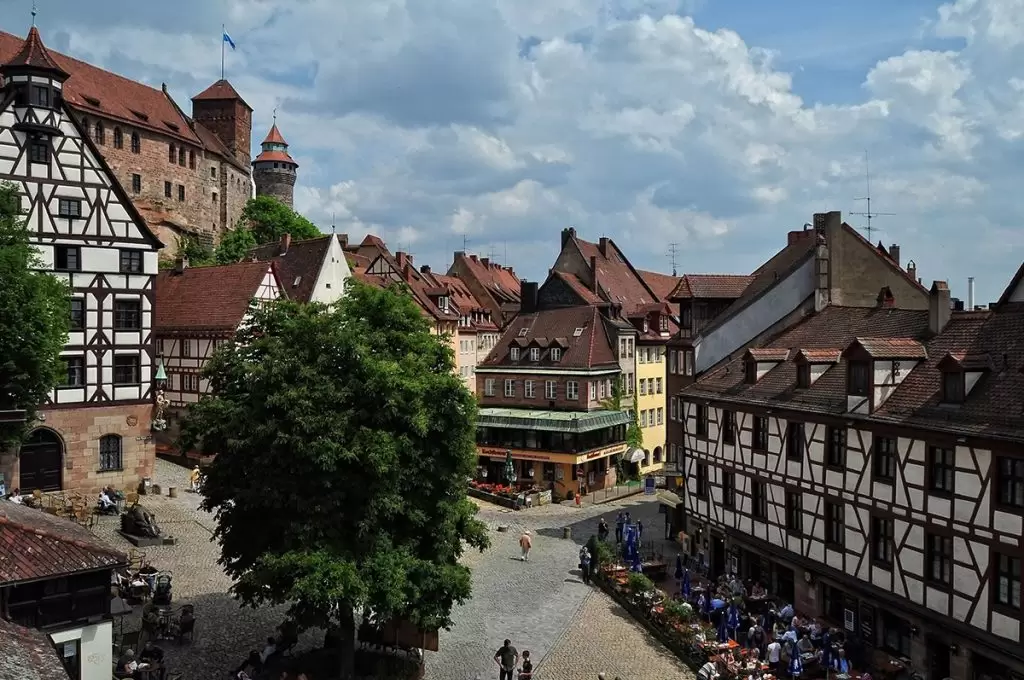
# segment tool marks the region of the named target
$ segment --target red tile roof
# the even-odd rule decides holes
[[[127,556],[110,546],[76,523],[23,505],[9,502],[0,502],[0,586],[67,575],[79,572],[118,567],[127,564]]]
[[[166,92],[104,70],[87,63],[51,50],[49,54],[55,63],[70,76],[62,88],[64,99],[81,113],[97,115],[126,122],[137,127],[151,130],[166,136],[200,145],[200,141],[189,125],[188,121],[171,100]],[[20,37],[0,31],[0,64],[9,61],[19,52],[24,42]],[[177,129],[170,129],[165,122],[175,123]]]
[[[789,357],[791,349],[786,348],[755,348],[749,349],[746,353],[746,357],[756,362],[777,362],[786,361]]]
[[[220,79],[192,98],[193,101],[198,101],[207,100],[211,101],[226,100],[238,100],[251,111],[251,107],[245,102],[228,80],[224,79]]]
[[[287,152],[276,150],[272,150],[270,151],[262,151],[252,162],[281,162],[290,163],[296,166],[299,166]]]
[[[287,144],[280,132],[275,122],[262,143],[263,144],[278,144],[287,146]]]
[[[662,297],[668,299],[738,299],[754,279],[754,275],[700,274],[686,274],[679,278],[675,287]]]
[[[38,630],[21,626],[0,618],[0,649],[4,650],[0,657],[0,679],[8,680],[65,680],[69,677],[48,634]]]
[[[846,363],[845,358],[833,365],[807,389],[795,390],[797,374],[794,350],[809,350],[818,349],[834,351],[835,347],[848,347],[857,338],[870,334],[876,338],[909,338],[920,341],[929,334],[928,310],[910,310],[829,306],[777,335],[760,348],[789,352],[789,359],[781,362],[753,384],[746,384],[742,353],[734,355],[706,373],[692,385],[681,392],[682,396],[702,397],[765,405],[788,406],[798,409],[837,414],[846,413]]]
[[[489,310],[478,301],[463,281],[453,276],[437,274],[429,271],[425,272],[421,271],[421,275],[431,284],[442,288],[447,291],[459,315],[471,318],[469,329],[478,331],[491,332],[498,330],[498,326],[491,318]],[[460,330],[468,328],[463,326]]]
[[[291,241],[286,252],[282,253],[282,245],[279,241],[261,245],[249,251],[249,256],[263,262],[273,262],[282,287],[288,298],[309,303],[317,279],[330,248],[332,235],[326,235],[321,237]]]
[[[521,284],[520,280],[511,267],[505,267],[486,258],[479,258],[476,254],[462,255],[467,267],[480,284],[494,297],[499,304],[506,303],[519,303],[521,298]]]
[[[622,305],[624,313],[629,314],[641,306],[661,301],[659,297],[650,289],[613,240],[608,239],[603,253],[600,245],[579,239],[572,231],[571,241],[579,251],[589,267],[592,262],[596,263],[598,288],[605,293],[604,298],[609,302]]]
[[[660,299],[667,300],[674,289],[679,285],[680,277],[649,271],[641,270],[637,270],[638,275],[645,283]]]
[[[560,368],[590,368],[618,366],[618,361],[607,325],[607,321],[596,306],[581,306],[543,310],[532,313],[520,313],[508,325],[492,351],[480,365],[484,367],[516,366],[527,367],[534,364],[527,361],[512,362],[509,357],[509,349],[514,345],[525,347],[535,340],[542,340],[546,346],[557,342],[563,349],[562,357],[555,365]],[[580,335],[576,334],[577,329],[581,329]]]
[[[36,27],[32,26],[18,53],[4,62],[0,66],[23,67],[28,67],[47,70],[66,77],[68,75],[53,59],[44,45]]]
[[[578,276],[573,274],[559,271],[554,271],[551,276],[556,277],[568,285],[573,292],[578,296],[580,303],[585,304],[605,304],[603,300],[581,281]]]
[[[859,346],[865,352],[873,358],[882,359],[909,359],[922,360],[927,358],[927,352],[924,345],[916,339],[897,337],[857,337],[852,344],[854,347]]]
[[[268,270],[277,272],[274,263],[248,261],[229,265],[205,267],[189,267],[181,275],[172,270],[160,271],[154,282],[155,295],[153,327],[154,333],[181,332],[233,332],[242,321]]]
[[[794,358],[796,360],[814,364],[825,363],[837,363],[841,358],[843,350],[838,348],[814,349],[800,348]]]

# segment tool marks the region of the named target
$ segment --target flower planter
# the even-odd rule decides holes
[[[493,494],[471,486],[468,490],[468,495],[497,505],[512,509],[516,507],[516,500],[501,495]]]

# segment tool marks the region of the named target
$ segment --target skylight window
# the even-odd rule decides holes
[[[526,337],[528,334],[528,328],[523,327],[525,328],[520,329],[518,336],[519,337]]]
[[[573,336],[574,334],[574,337],[579,337],[583,334],[584,328],[580,327],[579,327],[574,330]]]

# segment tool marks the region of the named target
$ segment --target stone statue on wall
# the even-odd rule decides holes
[[[153,431],[164,431],[167,427],[167,422],[165,418],[165,413],[170,401],[166,397],[162,389],[157,391],[156,402],[156,408],[152,425]]]

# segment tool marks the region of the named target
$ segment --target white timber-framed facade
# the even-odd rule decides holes
[[[11,487],[29,490],[96,489],[106,486],[133,487],[152,473],[155,456],[151,433],[153,393],[153,278],[157,270],[157,252],[162,245],[151,232],[95,146],[64,101],[61,89],[68,75],[52,60],[34,26],[19,53],[0,68],[0,182],[11,182],[19,191],[26,224],[45,270],[68,283],[70,290],[70,332],[61,358],[66,362],[66,380],[49,394],[37,424],[16,459],[8,458],[0,464]]]
[[[887,656],[909,659],[913,668],[928,678],[1015,678],[1024,672],[1024,610],[1021,603],[1022,525],[1024,513],[1024,373],[1024,351],[1017,340],[1024,329],[1024,305],[1014,300],[1024,266],[994,312],[951,314],[948,288],[940,281],[932,287],[928,312],[881,307],[875,310],[829,307],[771,340],[712,370],[680,394],[686,482],[686,531],[694,550],[707,549],[715,570],[734,565],[743,576],[762,580],[803,615],[823,617],[855,638],[863,649],[862,668],[878,665]]]

